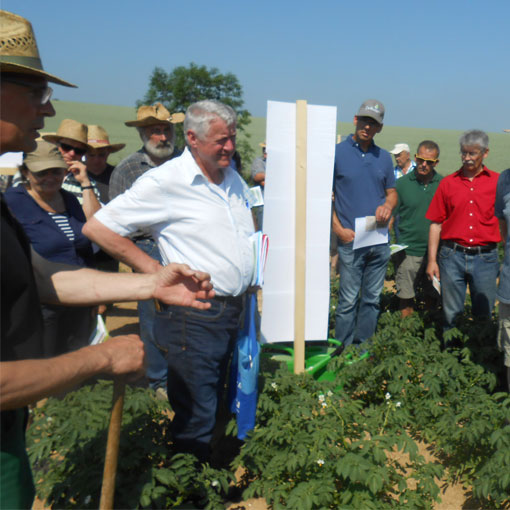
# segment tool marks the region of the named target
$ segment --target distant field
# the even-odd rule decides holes
[[[46,132],[56,131],[61,120],[65,118],[71,118],[87,124],[98,124],[103,126],[108,132],[113,143],[126,143],[126,148],[110,157],[110,162],[114,165],[126,156],[139,149],[141,145],[137,130],[124,125],[124,121],[136,119],[136,109],[132,107],[121,107],[62,101],[54,101],[54,105],[57,113],[55,117],[46,120]],[[451,130],[440,130],[384,126],[383,130],[376,138],[377,144],[386,149],[390,150],[395,143],[403,142],[408,143],[414,153],[419,142],[425,139],[435,140],[441,148],[440,162],[437,168],[444,176],[460,168],[460,161],[458,141],[461,131]],[[486,161],[488,167],[499,172],[510,167],[510,133],[489,133],[490,141],[490,153]],[[258,157],[260,153],[259,143],[265,139],[265,118],[253,117],[247,131],[251,134],[250,141]],[[338,123],[337,133],[345,136],[352,132],[353,126],[348,123]]]

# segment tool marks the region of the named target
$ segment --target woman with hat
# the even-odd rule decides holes
[[[64,263],[82,267],[94,267],[94,258],[91,243],[82,233],[82,228],[87,219],[77,199],[70,193],[61,188],[68,166],[54,144],[38,139],[36,151],[25,154],[21,171],[24,180],[23,185],[9,188],[4,197],[11,211],[23,227],[35,251],[50,261]],[[87,345],[94,325],[93,307],[81,307],[71,308],[53,305],[42,305],[45,329],[44,334],[44,353],[46,357],[58,355]],[[73,166],[68,168],[73,172]]]
[[[88,125],[88,144],[89,148],[85,157],[86,166],[89,177],[95,181],[100,193],[100,199],[101,203],[106,204],[109,200],[109,183],[111,175],[115,167],[109,164],[107,160],[110,154],[120,151],[126,146],[122,143],[114,144],[110,143],[108,134],[104,128],[98,125]]]
[[[72,119],[63,119],[56,133],[43,134],[42,139],[56,145],[62,157],[68,166],[69,171],[65,178],[62,188],[74,195],[82,206],[87,217],[92,216],[101,206],[100,201],[100,194],[95,181],[89,177],[82,159],[86,153],[91,148],[88,144],[88,129],[86,125]]]

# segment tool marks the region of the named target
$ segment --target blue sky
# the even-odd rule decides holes
[[[376,97],[386,105],[386,125],[449,129],[480,128],[494,133],[510,127],[510,36],[508,31],[510,0],[374,1],[317,0],[313,2],[279,0],[250,2],[246,0],[216,2],[180,0],[124,1],[1,0],[2,8],[24,16],[33,23],[45,69],[79,85],[77,90],[56,86],[55,97],[64,100],[131,106],[145,94],[151,72],[156,65],[168,70],[192,62],[236,74],[243,88],[246,108],[255,116],[265,116],[267,100],[293,101],[305,98],[310,104],[338,105],[338,120],[350,122],[361,101]]]

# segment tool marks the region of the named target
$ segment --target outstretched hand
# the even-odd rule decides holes
[[[210,299],[214,297],[215,293],[210,280],[210,275],[207,273],[190,269],[188,265],[184,264],[170,263],[153,275],[155,286],[153,297],[165,303],[171,305],[188,306],[203,310],[208,309],[211,305],[200,300]]]

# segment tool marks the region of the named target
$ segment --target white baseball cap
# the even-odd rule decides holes
[[[390,151],[390,153],[395,155],[399,154],[404,151],[410,153],[410,148],[408,144],[404,143],[397,143],[399,144],[395,144],[394,148]]]

